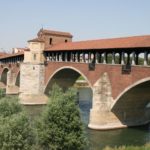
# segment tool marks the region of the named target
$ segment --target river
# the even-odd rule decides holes
[[[114,130],[104,131],[100,131],[92,130],[87,128],[89,117],[89,111],[91,107],[91,101],[85,101],[80,100],[79,103],[79,105],[81,113],[82,120],[85,126],[85,130],[88,138],[89,140],[90,150],[100,150],[107,146],[113,147],[117,146],[126,145],[131,145],[140,146],[150,142],[150,124],[145,126],[140,127],[128,128]],[[42,111],[41,106],[27,106],[26,108],[28,112],[32,114],[34,116],[38,116],[38,114]]]
[[[89,101],[81,101],[80,100],[79,105],[81,112],[82,119],[86,128],[86,132],[88,136],[88,138],[90,142],[90,150],[100,150],[107,146],[113,147],[118,146],[126,145],[131,146],[131,145],[140,146],[150,142],[150,123],[149,125],[141,126],[142,127],[127,128],[114,130],[104,131],[100,131],[88,129],[87,126],[89,118],[89,111],[91,107],[91,102]]]

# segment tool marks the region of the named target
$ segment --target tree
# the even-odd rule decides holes
[[[8,97],[10,98],[6,97],[0,100],[0,149],[3,150],[31,150],[32,146],[34,142],[34,136],[33,131],[31,127],[29,118],[27,116],[24,112],[21,106],[16,98]]]
[[[87,142],[86,141],[83,131],[83,126],[80,118],[80,114],[78,106],[76,104],[76,90],[71,88],[68,91],[64,92],[56,85],[54,85],[50,94],[50,100],[45,110],[42,115],[42,116],[40,120],[37,124],[38,137],[39,145],[45,150],[83,150],[85,147]]]

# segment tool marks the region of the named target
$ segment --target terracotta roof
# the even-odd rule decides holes
[[[32,39],[27,42],[46,42],[44,40],[39,38],[34,38],[36,39]]]
[[[4,52],[0,52],[0,57],[6,55],[8,54]]]
[[[69,50],[77,50],[98,49],[102,49],[125,48],[135,48],[150,47],[150,35],[146,35],[144,36],[136,36],[130,37],[116,38],[108,39],[90,40],[86,41],[72,42],[64,43],[55,45],[46,49],[45,51],[52,51]]]
[[[21,52],[13,54],[9,54],[2,56],[0,56],[0,59],[3,59],[13,57],[24,55],[24,52]]]
[[[73,37],[72,34],[71,34],[68,32],[55,31],[51,30],[41,29],[39,32],[43,32],[43,34],[47,34],[56,35],[62,36],[71,37],[72,38]],[[40,33],[38,33],[38,34],[39,34]]]

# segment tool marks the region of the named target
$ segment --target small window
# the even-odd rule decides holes
[[[69,40],[65,39],[65,43],[69,42],[67,41]]]
[[[52,38],[49,39],[49,44],[52,45]]]
[[[36,60],[36,54],[34,54],[33,57],[34,60]]]

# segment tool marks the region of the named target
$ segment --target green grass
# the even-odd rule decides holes
[[[150,150],[150,143],[148,144],[147,144],[143,146],[123,146],[111,148],[112,147],[106,147],[102,150]]]

